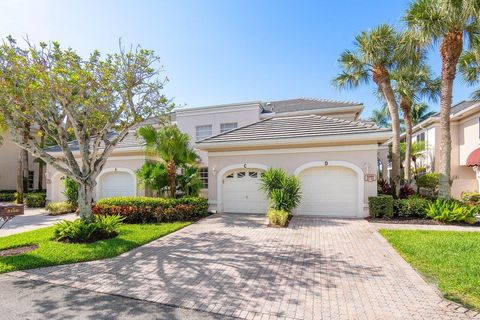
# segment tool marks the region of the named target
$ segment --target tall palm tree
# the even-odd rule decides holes
[[[367,32],[363,32],[356,36],[354,44],[356,49],[353,52],[348,50],[342,53],[339,59],[339,63],[343,70],[333,81],[334,86],[343,89],[355,88],[368,83],[371,79],[376,84],[388,106],[391,119],[393,135],[392,142],[392,176],[396,194],[398,195],[400,190],[400,130],[399,109],[392,86],[390,73],[394,68],[398,61],[398,45],[400,40],[400,36],[390,25],[382,24]]]
[[[374,109],[372,112],[372,116],[370,117],[370,121],[373,121],[377,126],[387,128],[391,128],[390,118],[389,114],[388,107],[389,106],[385,105],[378,109]]]
[[[414,126],[432,116],[437,113],[434,111],[429,111],[429,105],[423,102],[419,102],[421,103],[414,103],[412,109],[411,115],[412,119],[412,122]]]
[[[413,58],[402,62],[396,69],[392,71],[391,76],[393,80],[393,89],[398,98],[402,112],[405,129],[405,154],[404,177],[408,184],[411,180],[411,155],[412,135],[413,123],[412,116],[414,104],[421,101],[424,98],[428,98],[433,101],[437,100],[440,88],[440,78],[433,78],[430,68],[425,62],[423,54],[419,59]]]
[[[464,52],[461,56],[459,62],[459,70],[461,74],[464,81],[471,85],[477,85],[480,81],[480,44],[477,40],[472,46],[469,51]],[[472,94],[472,98],[476,100],[480,100],[480,89],[476,89]]]
[[[427,46],[438,43],[440,44],[439,51],[442,64],[441,75],[440,128],[441,134],[439,168],[440,177],[439,188],[439,198],[451,198],[450,174],[451,170],[451,150],[450,117],[452,98],[453,84],[456,74],[457,64],[462,53],[465,41],[472,41],[479,28],[477,18],[479,14],[480,4],[478,0],[418,0],[412,2],[407,10],[404,18],[409,28],[410,33],[417,37]]]
[[[199,158],[195,152],[189,145],[190,138],[187,134],[183,133],[174,125],[169,125],[157,130],[152,126],[145,126],[138,129],[138,134],[145,140],[147,152],[159,156],[165,161],[168,180],[169,194],[171,197],[175,197],[176,193],[177,179],[177,170],[181,165],[190,164],[195,164]]]

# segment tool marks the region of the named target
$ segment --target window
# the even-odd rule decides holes
[[[208,167],[202,167],[204,168],[200,168],[199,171],[200,180],[202,181],[203,185],[204,188],[208,188]]]
[[[237,174],[237,178],[241,178],[245,177],[246,173],[244,172],[238,172]]]
[[[258,177],[258,173],[256,172],[249,172],[249,177],[253,178],[257,178]]]
[[[30,189],[34,189],[34,171],[29,171],[28,174],[28,188]]]
[[[423,132],[419,134],[416,137],[416,141],[419,142],[425,142],[425,132]]]
[[[235,122],[231,123],[222,123],[220,128],[220,132],[222,133],[230,131],[237,128],[237,123]]]
[[[199,126],[196,126],[196,139],[197,141],[202,140],[211,136],[212,136],[212,125],[203,125]]]
[[[228,178],[231,179],[229,178],[234,178],[234,173],[231,173],[225,177]]]

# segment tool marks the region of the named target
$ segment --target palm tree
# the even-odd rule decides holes
[[[395,192],[398,196],[400,189],[400,130],[399,109],[392,86],[390,73],[394,68],[398,61],[398,45],[400,41],[400,36],[390,25],[382,24],[367,32],[363,32],[356,36],[354,44],[356,48],[353,52],[348,50],[342,53],[339,59],[339,63],[343,70],[333,81],[334,86],[343,89],[349,89],[358,87],[363,84],[367,84],[372,79],[377,86],[388,106],[392,125],[393,136],[392,141],[392,176],[395,187]]]
[[[456,74],[457,64],[462,53],[465,40],[472,41],[479,28],[477,18],[479,14],[480,4],[478,0],[418,0],[410,4],[404,18],[409,28],[410,33],[422,41],[425,46],[440,43],[439,51],[442,64],[441,75],[440,130],[441,134],[439,168],[440,177],[439,188],[439,198],[451,198],[450,174],[451,170],[451,150],[450,117],[452,98],[453,84]]]
[[[460,58],[459,63],[459,70],[461,74],[464,81],[471,85],[477,85],[480,81],[480,44],[477,40],[472,46],[470,50],[463,53]],[[472,94],[472,98],[475,100],[480,100],[480,89],[476,89]]]
[[[389,106],[385,105],[383,107],[379,109],[375,109],[372,111],[372,115],[370,119],[370,121],[374,122],[377,126],[387,128],[391,128],[390,118],[389,114],[388,107]]]
[[[434,111],[428,111],[429,109],[429,105],[423,102],[419,102],[421,103],[414,103],[412,109],[411,115],[412,119],[412,122],[414,126],[422,122],[437,113]]]
[[[412,135],[413,123],[412,116],[414,104],[424,98],[428,98],[434,102],[438,97],[440,86],[440,79],[433,77],[430,69],[426,63],[423,55],[419,59],[413,58],[402,62],[396,69],[392,71],[391,76],[393,80],[393,89],[397,96],[400,102],[400,107],[402,111],[405,130],[405,154],[404,177],[408,184],[411,180],[411,155]]]
[[[147,152],[159,156],[165,161],[168,180],[169,193],[170,197],[175,197],[176,193],[177,179],[177,169],[181,166],[187,164],[196,164],[198,157],[194,150],[189,145],[190,138],[187,134],[183,133],[174,125],[169,125],[157,130],[152,126],[146,126],[138,129],[138,134],[145,140]]]

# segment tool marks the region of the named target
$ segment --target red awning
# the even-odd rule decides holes
[[[467,166],[471,167],[475,166],[479,166],[480,168],[480,148],[478,148],[472,152],[471,153],[468,157],[466,163]]]

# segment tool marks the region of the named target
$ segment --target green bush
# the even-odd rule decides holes
[[[287,222],[289,217],[289,213],[287,211],[281,210],[269,209],[267,213],[267,216],[270,224],[280,226],[285,226]]]
[[[69,213],[73,212],[77,209],[70,204],[66,202],[49,202],[45,207],[46,211],[51,215],[57,215]]]
[[[170,198],[134,197],[112,197],[102,199],[92,206],[93,213],[97,215],[119,215],[125,218],[125,223],[169,222],[194,220],[208,215],[208,200],[204,198],[198,197]]]
[[[418,217],[422,218],[426,217],[426,213],[428,206],[431,202],[430,200],[424,198],[418,197],[412,197],[405,199],[400,199],[394,200],[394,215],[400,217]]]
[[[78,183],[69,177],[66,177],[64,180],[65,189],[63,193],[66,198],[66,202],[70,204],[75,210],[78,206]]]
[[[25,202],[26,206],[30,208],[34,208],[45,207],[46,201],[46,195],[43,193],[26,193],[24,197]]]
[[[106,239],[114,237],[119,234],[117,231],[124,218],[119,216],[104,216],[100,215],[95,217],[91,223],[81,219],[77,219],[73,221],[69,221],[65,220],[60,222],[55,225],[54,234],[54,240],[59,241],[73,243],[87,243],[94,242],[98,240]]]
[[[16,194],[15,192],[13,193],[0,193],[0,202],[14,202],[16,199]]]
[[[479,203],[480,201],[480,193],[474,192],[465,192],[465,191],[461,193],[461,199],[466,202],[473,203]]]
[[[369,197],[369,211],[371,216],[378,218],[386,217],[387,218],[393,218],[394,211],[393,210],[393,204],[394,200],[391,195],[380,195],[375,197]]]
[[[419,188],[425,188],[430,190],[435,194],[437,193],[437,189],[438,189],[440,175],[437,173],[427,173],[417,178],[416,183]]]
[[[427,209],[427,216],[435,220],[443,222],[465,222],[473,225],[476,221],[475,215],[476,211],[475,207],[470,207],[459,202],[455,200],[442,200],[438,199],[434,202],[430,203]]]
[[[301,198],[301,190],[299,177],[293,176],[288,176],[283,169],[278,169],[270,168],[261,176],[261,188],[266,194],[270,201],[270,207],[273,209],[286,211],[290,213],[300,202]]]

